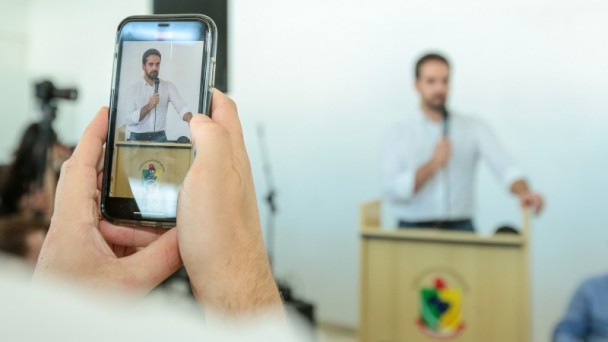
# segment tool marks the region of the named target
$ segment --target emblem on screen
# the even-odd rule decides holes
[[[146,194],[150,193],[157,192],[160,182],[162,171],[158,169],[153,163],[149,163],[147,167],[141,170],[142,174],[142,179],[144,191]]]
[[[451,338],[460,335],[465,328],[465,324],[462,318],[462,292],[460,288],[456,287],[450,287],[443,277],[437,276],[432,283],[419,289],[420,310],[417,324],[422,331],[428,336],[440,338]]]
[[[166,171],[164,165],[157,160],[146,160],[140,165],[141,181],[141,190],[139,198],[136,199],[142,213],[149,215],[154,215],[166,212],[166,204],[164,200],[166,196],[166,187],[162,182],[163,175]]]

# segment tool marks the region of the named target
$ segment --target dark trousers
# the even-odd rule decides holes
[[[148,141],[161,142],[165,142],[167,141],[167,137],[165,131],[163,130],[164,131],[153,132],[139,133],[131,132],[129,139],[129,141]]]
[[[457,231],[466,231],[475,232],[475,228],[471,219],[464,220],[442,221],[414,221],[416,222],[409,221],[399,220],[398,227],[402,229],[413,228],[424,228],[437,229]]]

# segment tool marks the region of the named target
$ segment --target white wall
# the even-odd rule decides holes
[[[72,103],[62,102],[59,107],[58,116],[55,126],[63,140],[70,143],[75,143],[90,120],[101,106],[108,105],[112,73],[113,57],[117,26],[124,17],[131,15],[151,13],[152,8],[150,0],[131,0],[127,1],[113,0],[91,0],[87,1],[69,0],[30,0],[27,25],[28,42],[27,67],[28,74],[33,81],[48,77],[61,87],[76,86],[79,91],[78,101]]]
[[[230,92],[239,104],[260,200],[265,189],[255,131],[258,123],[265,124],[279,192],[279,206],[276,265],[280,277],[291,282],[297,294],[316,303],[320,320],[355,326],[357,320],[358,266],[358,207],[360,202],[380,196],[379,152],[382,129],[416,107],[418,99],[412,88],[412,63],[423,50],[438,48],[448,53],[454,64],[453,90],[450,104],[453,109],[481,117],[490,124],[530,176],[533,185],[547,195],[548,211],[534,223],[532,258],[534,341],[546,341],[576,284],[590,274],[606,270],[607,242],[605,199],[608,142],[606,109],[608,82],[608,49],[603,41],[607,27],[608,4],[600,0],[560,1],[539,0],[533,1],[517,0],[506,2],[429,0],[396,1],[230,0]],[[150,12],[149,0],[125,1],[30,0],[30,11],[8,7],[17,16],[27,16],[25,31],[25,69],[31,78],[48,75],[62,85],[77,85],[82,93],[78,103],[62,106],[57,126],[65,139],[75,141],[98,107],[108,102],[115,27],[125,15]],[[482,165],[478,183],[478,226],[485,234],[503,222],[519,222],[517,206]],[[25,99],[24,91],[14,91],[13,99]],[[25,113],[28,106],[15,102],[15,106]]]
[[[19,2],[4,0],[0,0],[0,38],[0,53],[2,57],[2,63],[0,63],[0,108],[0,163],[8,163],[11,159],[11,154],[18,143],[22,129],[37,115],[32,109],[33,105],[28,102],[31,85],[27,81],[26,67],[24,59],[27,54],[26,26],[27,8],[27,1]]]

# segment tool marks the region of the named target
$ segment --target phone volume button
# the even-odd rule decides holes
[[[209,83],[209,87],[212,88],[214,87],[215,77],[216,71],[216,67],[215,58],[213,58],[212,61],[210,74]]]

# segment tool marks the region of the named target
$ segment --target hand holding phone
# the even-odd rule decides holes
[[[264,311],[283,317],[282,303],[271,272],[262,237],[251,170],[242,135],[235,104],[220,92],[215,90],[213,120],[203,116],[194,117],[190,128],[194,142],[201,152],[197,155],[181,190],[177,228],[169,230],[150,227],[134,229],[126,226],[114,225],[98,217],[98,177],[102,171],[99,161],[108,125],[108,109],[101,109],[83,135],[72,158],[64,164],[57,192],[57,199],[51,227],[43,246],[33,280],[33,284],[61,275],[95,290],[145,293],[176,271],[183,261],[198,299],[208,308],[230,314],[247,315]]]
[[[282,305],[274,279],[272,275],[262,236],[253,179],[235,103],[220,92],[214,91],[213,119],[202,116],[194,116],[190,127],[197,154],[180,191],[177,224],[178,242],[181,256],[190,279],[192,288],[205,307],[232,314],[249,313],[264,310],[278,311],[282,314]]]
[[[108,109],[104,108],[99,111],[82,136],[71,158],[64,162],[56,192],[56,201],[50,227],[39,256],[32,282],[46,285],[46,281],[61,276],[75,282],[79,285],[102,292],[111,292],[116,291],[142,295],[146,293],[179,269],[182,265],[177,243],[177,231],[150,227],[136,229],[112,225],[99,217],[98,177],[102,171],[100,161],[103,155],[103,144],[107,136],[108,124]]]

